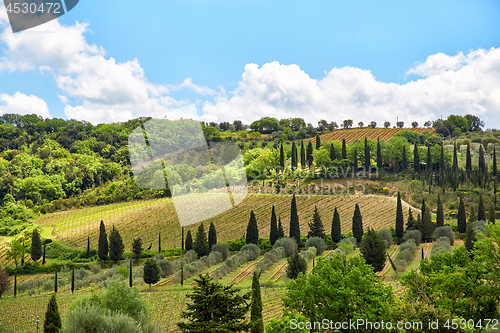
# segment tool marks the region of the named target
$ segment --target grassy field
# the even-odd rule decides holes
[[[171,198],[153,200],[128,202],[73,210],[48,214],[35,220],[34,223],[42,226],[45,230],[49,230],[50,238],[59,240],[67,244],[85,249],[88,235],[90,237],[91,247],[96,248],[100,221],[103,220],[108,231],[114,224],[123,237],[126,251],[131,251],[132,238],[141,237],[146,249],[151,243],[156,251],[158,242],[158,231],[162,236],[162,248],[171,248],[180,247],[181,230]],[[307,234],[308,224],[312,219],[314,209],[316,205],[322,217],[326,232],[330,233],[334,207],[338,208],[341,220],[343,233],[351,231],[355,204],[359,204],[363,219],[364,229],[371,228],[377,229],[388,228],[394,225],[396,210],[396,202],[391,198],[367,196],[355,196],[345,197],[333,196],[297,196],[298,211],[302,234]],[[236,240],[245,234],[251,210],[255,212],[261,237],[269,238],[271,206],[275,205],[277,215],[281,217],[286,235],[289,231],[289,224],[291,196],[264,194],[249,194],[247,198],[236,207],[216,217],[203,221],[206,232],[211,221],[216,227],[219,241]],[[185,233],[189,230],[194,234],[200,224],[185,227]]]

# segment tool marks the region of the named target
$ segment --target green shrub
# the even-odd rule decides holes
[[[213,245],[211,250],[214,252],[218,252],[221,253],[222,257],[222,260],[225,261],[229,256],[229,245],[226,243],[218,243]]]
[[[297,248],[297,245],[296,240],[291,238],[285,237],[286,238],[281,238],[277,240],[273,248],[283,247],[285,249],[285,253],[286,257],[288,257],[292,255]]]
[[[378,230],[378,234],[382,236],[384,239],[386,243],[386,248],[389,248],[392,242],[392,234],[390,230],[388,229],[380,229],[382,230]]]
[[[435,229],[434,233],[435,239],[438,239],[442,237],[447,237],[449,240],[451,245],[455,244],[454,243],[455,238],[455,234],[451,226],[442,226],[444,227],[439,227]]]
[[[261,251],[259,247],[256,245],[251,243],[245,245],[241,248],[241,252],[249,252],[250,254],[248,259],[246,260],[254,260],[259,256]]]
[[[422,238],[422,233],[418,230],[409,230],[408,232],[407,230],[403,238],[406,241],[410,239],[413,239],[415,242],[416,246],[419,246],[421,242]]]
[[[322,238],[318,237],[313,237],[308,239],[305,245],[306,249],[310,248],[311,247],[315,247],[317,251],[317,255],[321,255],[324,251],[326,247],[326,243],[325,242]]]
[[[434,243],[433,244],[431,250],[431,256],[438,255],[444,253],[450,253],[452,252],[452,248],[450,242],[450,240],[446,237],[441,237]]]

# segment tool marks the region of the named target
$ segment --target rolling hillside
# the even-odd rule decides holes
[[[90,236],[91,247],[97,248],[97,243],[99,224],[102,219],[108,231],[114,224],[121,233],[127,251],[131,251],[131,242],[134,237],[141,237],[146,248],[153,243],[153,249],[157,249],[158,231],[162,233],[162,248],[180,247],[181,230],[171,198],[158,200],[137,201],[92,207],[48,214],[36,219],[34,223],[42,226],[46,235],[51,238],[60,240],[65,243],[82,248],[86,248],[87,236]],[[308,224],[312,219],[314,207],[317,206],[322,217],[326,232],[330,233],[334,207],[338,208],[340,214],[343,233],[350,232],[352,224],[352,219],[355,203],[359,204],[363,217],[364,229],[371,227],[375,229],[388,228],[394,224],[396,211],[396,202],[388,197],[360,196],[350,197],[328,196],[298,196],[297,200],[299,219],[301,226],[301,234],[307,234]],[[236,207],[216,217],[204,221],[206,232],[211,221],[215,223],[219,241],[226,241],[238,239],[245,234],[251,209],[255,212],[261,237],[268,238],[271,212],[271,205],[275,205],[277,216],[281,216],[283,227],[288,235],[291,196],[279,195],[252,194]],[[194,234],[200,224],[195,224],[185,228],[185,233],[188,229]]]
[[[436,131],[434,129],[414,128],[373,128],[351,128],[349,129],[340,129],[325,133],[320,135],[321,141],[329,141],[340,140],[346,139],[346,143],[351,144],[357,140],[364,139],[365,137],[376,141],[378,137],[380,140],[387,141],[399,132],[407,130],[423,134],[426,131],[433,133]],[[311,138],[304,141],[315,141],[315,138]]]

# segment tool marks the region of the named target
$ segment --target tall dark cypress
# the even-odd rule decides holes
[[[284,172],[285,160],[285,156],[284,152],[283,145],[282,143],[280,146],[280,165],[282,172]]]
[[[62,327],[62,323],[55,294],[53,294],[50,299],[45,314],[45,319],[43,325],[43,333],[54,333],[59,332]]]
[[[421,212],[422,218],[425,213],[426,207],[425,201],[425,198],[423,198],[422,201],[421,210]]]
[[[42,265],[45,265],[46,259],[46,245],[44,241],[43,248],[42,263]]]
[[[413,216],[413,214],[411,208],[409,208],[408,217],[406,226],[406,230],[412,230],[416,229],[416,222]]]
[[[472,161],[470,148],[470,144],[467,145],[466,162],[466,172],[468,176],[469,177],[470,177],[472,170]]]
[[[185,250],[186,252],[192,250],[193,250],[193,240],[192,235],[190,230],[189,229],[186,236],[185,245]]]
[[[365,136],[365,142],[364,159],[365,159],[364,163],[365,171],[369,171],[370,167],[370,162],[371,158],[370,153],[370,148],[368,144],[367,138]]]
[[[426,168],[428,172],[432,172],[433,167],[432,166],[432,161],[431,146],[428,146],[427,157],[427,164]]]
[[[478,217],[477,215],[478,221],[486,221],[486,215],[485,206],[484,206],[482,194],[480,193],[479,203],[478,210]]]
[[[57,273],[59,272],[55,271],[54,286],[54,292],[57,293],[58,291],[58,276],[57,276],[58,274]]]
[[[445,164],[444,151],[444,144],[441,144],[441,148],[440,161],[440,172],[443,173],[445,168]]]
[[[468,252],[470,257],[473,258],[473,255],[472,250],[473,252],[475,242],[477,241],[476,234],[473,227],[472,221],[468,223],[467,223],[465,240],[464,241],[464,245]]]
[[[340,217],[336,206],[333,215],[331,233],[332,240],[336,243],[340,242],[341,238],[341,224]]]
[[[158,239],[158,253],[162,252],[161,251],[161,232],[159,232]]]
[[[465,233],[466,229],[466,214],[462,196],[460,196],[460,200],[457,217],[458,231],[461,233]]]
[[[250,309],[251,307],[250,322],[250,333],[264,333],[264,328],[262,310],[262,304],[260,287],[259,278],[259,273],[256,271],[254,271],[252,285],[252,291]]]
[[[42,257],[42,248],[40,236],[38,229],[34,229],[32,235],[31,252],[31,256],[32,260],[36,262],[37,261]]]
[[[458,171],[458,159],[457,150],[456,141],[454,142],[454,146],[453,163],[453,171],[454,173]]]
[[[75,276],[74,267],[72,270],[71,285],[71,292],[74,293],[75,283]]]
[[[124,252],[124,246],[122,238],[119,232],[115,227],[113,224],[113,226],[109,236],[109,253],[110,259],[116,262],[121,259],[122,256]]]
[[[301,168],[304,169],[305,169],[306,165],[306,157],[304,143],[305,142],[301,141]]]
[[[398,192],[397,201],[396,221],[395,225],[396,237],[399,241],[403,235],[404,227],[404,219],[402,205],[400,192]]]
[[[130,258],[129,263],[129,287],[132,288],[133,284],[133,274],[132,265],[132,261]]]
[[[275,211],[275,207],[273,204],[272,209],[271,215],[270,230],[270,242],[273,247],[278,238],[278,234],[277,219]]]
[[[342,159],[347,159],[347,152],[346,145],[346,141],[347,140],[343,139],[342,144]]]
[[[321,145],[321,142],[319,134],[317,134],[316,137],[316,149],[320,149]]]
[[[208,238],[209,248],[212,249],[212,246],[216,244],[217,244],[217,234],[215,226],[212,221],[209,228]]]
[[[493,167],[492,172],[494,177],[497,177],[497,169],[496,152],[496,148],[494,145],[493,156]]]
[[[296,199],[295,194],[293,194],[293,196],[291,204],[290,225],[290,238],[294,238],[297,242],[297,245],[300,246],[300,229],[299,218],[297,210]]]
[[[88,235],[87,243],[86,258],[90,258],[90,238]],[[45,247],[44,250],[45,252]]]
[[[307,234],[309,238],[316,237],[324,238],[325,235],[324,230],[323,224],[321,218],[321,217],[316,206],[313,215],[313,219],[311,223],[308,223],[310,230],[311,231]]]
[[[437,209],[436,227],[440,227],[444,226],[444,213],[442,203],[440,198],[440,194],[438,192]]]
[[[359,206],[360,205],[356,204],[352,220],[352,229],[353,235],[356,239],[358,244],[361,242],[363,234],[363,226],[362,217]]]
[[[414,155],[413,166],[414,170],[416,173],[420,172],[420,160],[418,148],[417,142],[415,142],[413,154]]]
[[[310,140],[307,147],[306,155],[308,168],[309,167],[310,167],[313,161],[313,148],[312,143]]]
[[[493,224],[495,223],[496,212],[495,211],[495,206],[493,202],[491,202],[489,208],[489,222]]]
[[[474,222],[477,221],[477,214],[476,216],[474,206],[471,206],[470,209],[470,213],[469,220],[470,222]]]
[[[17,273],[15,273],[14,280],[14,297],[18,296],[17,295]]]
[[[355,149],[353,153],[353,160],[352,164],[354,168],[355,173],[357,171],[358,163],[357,150]]]
[[[380,169],[382,168],[382,158],[380,142],[379,138],[377,138],[377,168]]]
[[[482,145],[480,145],[479,151],[478,166],[482,176],[483,175],[484,175],[487,170],[486,168],[485,157],[485,153]]]
[[[193,248],[194,250],[197,254],[198,258],[200,258],[209,254],[210,250],[209,246],[206,232],[205,232],[203,223],[201,223],[198,228],[197,233],[195,239],[193,243]]]
[[[335,159],[337,158],[335,148],[333,142],[332,143],[330,147],[330,157],[331,161],[337,160]]]
[[[248,244],[252,243],[257,245],[258,243],[259,236],[259,232],[257,223],[255,215],[253,211],[254,210],[251,210],[249,222],[247,226],[246,239],[246,244]]]
[[[403,145],[402,156],[402,171],[405,172],[406,172],[408,167],[408,163],[406,153],[406,145]]]
[[[279,217],[278,224],[277,235],[277,239],[284,238],[285,236],[283,226],[281,222],[281,217]]]
[[[292,160],[291,162],[292,170],[295,170],[297,167],[297,149],[295,141],[292,144]]]
[[[104,223],[101,221],[100,225],[98,245],[98,256],[103,263],[106,259],[108,255],[108,241]]]
[[[420,231],[422,232],[422,238],[426,241],[430,240],[433,232],[434,230],[434,226],[431,219],[431,211],[429,207],[427,207],[425,211],[425,213],[422,217],[422,227]]]

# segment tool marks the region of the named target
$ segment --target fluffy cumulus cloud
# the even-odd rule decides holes
[[[50,118],[51,116],[46,102],[42,99],[36,96],[32,95],[29,96],[25,94],[18,91],[12,95],[4,94],[0,94],[0,114],[5,114],[12,113],[25,115],[28,114],[36,114],[44,118]]]
[[[68,118],[84,119],[93,123],[121,121],[141,116],[175,119],[181,117],[221,122],[239,119],[249,123],[263,116],[273,116],[278,118],[301,117],[314,124],[321,119],[340,122],[345,119],[353,119],[355,123],[362,121],[366,124],[373,120],[380,125],[387,120],[394,125],[397,117],[409,126],[412,121],[425,122],[451,113],[464,115],[470,113],[478,115],[491,127],[500,127],[500,48],[472,50],[466,54],[448,55],[440,53],[429,56],[425,62],[416,64],[407,71],[406,75],[416,75],[421,77],[403,84],[380,82],[370,71],[352,67],[334,68],[320,78],[312,78],[297,65],[286,65],[275,62],[260,65],[248,64],[244,67],[242,76],[235,90],[227,92],[221,86],[218,91],[194,83],[188,78],[180,84],[156,84],[149,81],[137,58],[119,63],[101,47],[87,43],[85,35],[89,30],[88,24],[81,23],[65,26],[55,20],[41,26],[30,29],[30,33],[11,34],[6,28],[0,36],[4,54],[0,59],[0,72],[25,71],[37,71],[41,74],[52,76],[59,90],[58,96],[65,106],[64,111]],[[169,93],[188,88],[199,96],[196,101],[174,99]],[[31,98],[35,109],[44,111],[40,98],[19,94],[17,98],[25,104]],[[5,105],[2,110],[14,108],[13,104]],[[56,33],[36,33],[39,29]],[[5,21],[0,11],[0,22]]]

